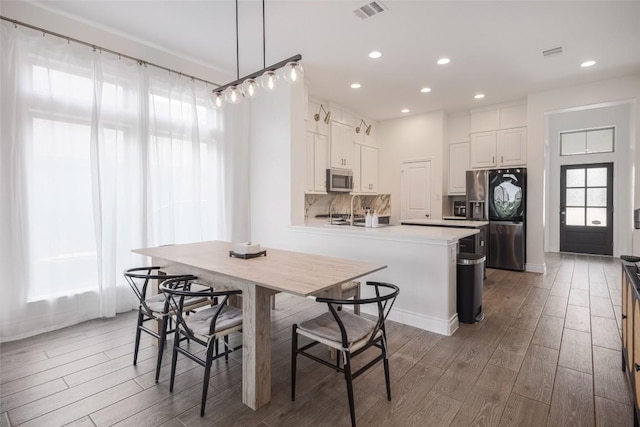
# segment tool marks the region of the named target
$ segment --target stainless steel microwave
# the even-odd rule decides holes
[[[331,169],[327,169],[327,192],[351,192],[353,189],[353,171],[348,169],[329,168]]]

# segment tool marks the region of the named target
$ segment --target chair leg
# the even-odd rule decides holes
[[[214,349],[212,343],[209,343],[207,350],[204,376],[201,406],[200,416],[203,417],[205,412],[205,407],[207,395],[210,376],[210,372],[212,363]],[[228,336],[225,336],[226,340]]]
[[[138,320],[137,319],[136,334],[135,343],[134,354],[133,365],[135,366],[137,363],[137,359],[140,341],[141,335],[141,331],[140,327],[142,326],[143,320],[143,314],[139,309]]]
[[[360,305],[355,303],[353,313],[359,316],[360,314]],[[361,299],[360,289],[360,285],[358,285],[357,289],[356,287],[355,299],[357,300]]]
[[[224,350],[225,356],[225,362],[228,362],[229,358],[229,336],[227,335],[225,335],[223,339],[224,339],[225,346]]]
[[[291,367],[291,400],[295,401],[296,376],[297,352],[297,324],[294,324],[292,328],[292,344]]]
[[[391,401],[391,393],[390,380],[389,365],[388,356],[386,348],[386,335],[383,336],[382,349],[383,361],[385,378],[387,394],[388,401]]]
[[[157,364],[156,369],[155,382],[158,383],[163,356],[164,349],[166,341],[166,334],[169,316],[164,316],[159,332],[160,338],[159,337],[158,347]]]
[[[170,392],[174,391],[173,390],[177,362],[177,358],[178,352],[177,348],[179,347],[180,339],[180,334],[177,328],[174,337],[174,345],[173,349],[171,369],[170,384]]]
[[[344,371],[347,388],[351,420],[352,427],[356,427],[355,408],[354,398],[353,391],[353,380],[351,370],[350,352],[345,352],[345,358]]]

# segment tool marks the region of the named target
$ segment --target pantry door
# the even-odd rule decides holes
[[[402,176],[401,197],[401,220],[418,219],[426,219],[430,218],[431,186],[430,180],[431,174],[431,161],[407,161],[402,163],[402,168],[401,172]]]

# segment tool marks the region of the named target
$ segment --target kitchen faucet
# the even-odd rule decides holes
[[[353,226],[354,224],[354,200],[357,196],[360,202],[360,195],[356,194],[354,194],[353,196],[352,194],[350,205],[350,226]]]

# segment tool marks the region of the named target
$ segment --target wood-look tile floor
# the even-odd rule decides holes
[[[386,401],[382,368],[376,367],[355,381],[356,411],[359,425],[424,426],[632,426],[631,394],[621,368],[620,331],[620,262],[607,257],[548,254],[546,275],[488,270],[484,291],[485,320],[478,325],[462,325],[452,337],[446,337],[389,321],[388,326],[393,401]],[[160,383],[154,384],[155,350],[148,338],[143,338],[137,367],[131,366],[136,313],[124,313],[113,319],[94,320],[57,331],[0,346],[0,427],[17,426],[226,426],[350,426],[343,376],[304,358],[299,358],[297,400],[290,402],[290,326],[326,309],[311,300],[278,294],[276,310],[272,311],[272,402],[256,412],[241,404],[241,352],[234,353],[228,363],[218,359],[212,371],[205,418],[198,416],[203,369],[186,359],[179,361],[174,393],[168,391],[170,354],[167,350]]]

